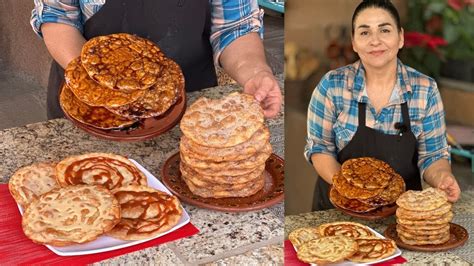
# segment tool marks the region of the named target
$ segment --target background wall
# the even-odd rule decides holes
[[[33,1],[17,0],[0,0],[0,59],[2,64],[7,66],[9,70],[40,84],[44,88],[46,88],[50,65],[52,59],[49,54],[42,40],[36,36],[31,27],[29,22],[34,5]]]

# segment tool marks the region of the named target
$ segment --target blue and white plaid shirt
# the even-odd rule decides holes
[[[258,32],[263,38],[263,10],[259,10],[257,0],[238,0],[234,1],[222,0],[209,0],[211,7],[211,23],[212,21],[210,42],[213,48],[214,54],[214,61],[217,66],[219,57],[222,52],[230,43],[238,38],[251,32]],[[83,32],[83,26],[85,22],[97,12],[104,5],[106,0],[34,0],[35,7],[32,11],[31,22],[34,31],[41,37],[41,24],[50,22],[61,23],[73,26]]]
[[[359,61],[347,66],[328,72],[322,79],[313,92],[308,109],[307,126],[307,142],[304,153],[307,160],[311,163],[311,155],[315,153],[324,153],[335,157],[352,139],[358,127],[358,102],[367,103],[366,118],[366,125],[385,134],[397,134],[398,130],[394,128],[394,123],[403,121],[400,104],[407,101],[412,130],[418,142],[418,151],[419,155],[418,166],[422,174],[434,162],[442,158],[450,160],[449,148],[446,138],[445,118],[442,101],[435,80],[403,64],[398,59],[397,75],[398,79],[389,102],[378,114],[370,103],[365,88],[365,69]]]

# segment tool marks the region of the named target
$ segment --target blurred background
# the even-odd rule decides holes
[[[285,210],[287,215],[311,211],[314,186],[317,176],[313,168],[305,159],[303,155],[306,135],[306,119],[307,109],[312,92],[323,75],[332,69],[349,64],[358,59],[352,50],[351,41],[351,20],[353,12],[360,0],[287,0],[285,7],[285,130],[285,180]],[[463,190],[472,190],[474,177],[474,9],[474,0],[392,0],[400,14],[405,33],[405,48],[398,54],[404,63],[437,79],[445,109],[450,143],[453,148],[453,170]]]

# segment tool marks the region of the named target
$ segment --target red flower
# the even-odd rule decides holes
[[[438,46],[446,46],[448,44],[447,41],[440,37],[434,36],[429,36],[432,38],[427,42],[427,46],[433,50],[437,49]]]
[[[409,48],[412,47],[418,46],[419,47],[427,47],[434,51],[437,50],[438,46],[445,46],[448,44],[447,41],[440,37],[418,32],[407,32],[404,34],[405,40],[405,47]]]
[[[463,8],[464,4],[468,2],[469,1],[471,0],[464,0],[464,2],[463,2],[460,0],[448,0],[448,4],[449,6],[457,11],[459,11]]]
[[[408,48],[416,46],[423,46],[427,41],[427,35],[419,32],[405,32],[404,37],[405,37],[405,41],[404,43],[405,47],[409,47]]]

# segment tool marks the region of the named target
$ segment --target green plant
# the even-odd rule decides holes
[[[440,71],[442,62],[449,59],[460,60],[474,60],[474,0],[408,0],[408,22],[404,25],[405,31],[405,43],[406,45],[401,54],[403,61],[424,73],[438,78]]]

